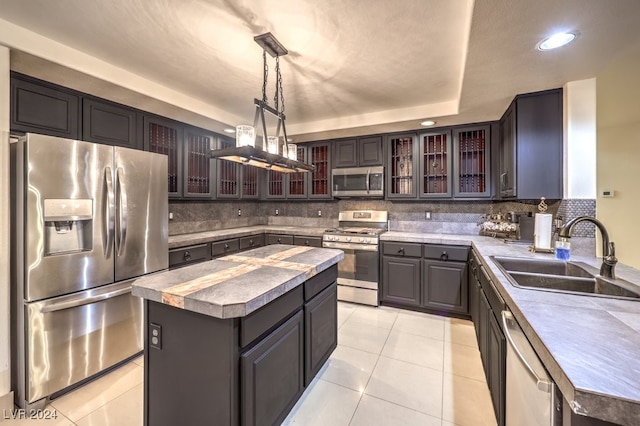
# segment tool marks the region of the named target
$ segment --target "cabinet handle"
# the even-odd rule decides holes
[[[507,178],[508,170],[507,172],[505,172],[500,175],[501,187],[502,190],[506,190],[507,184],[506,182]]]
[[[405,254],[405,250],[402,246],[398,251],[398,253],[402,254],[403,255]]]
[[[277,241],[279,243],[281,243],[281,238],[278,238]]]
[[[440,257],[441,260],[443,261],[447,261],[449,257],[448,253],[445,251],[443,251]]]
[[[309,240],[305,240],[305,245],[308,246],[310,245]]]
[[[250,246],[253,246],[254,244],[254,242],[251,238],[250,242]]]
[[[225,250],[228,250],[229,249],[229,245],[227,244],[225,244],[224,247]]]
[[[183,258],[185,261],[189,261],[191,259],[191,255],[189,251],[185,251],[183,257]]]

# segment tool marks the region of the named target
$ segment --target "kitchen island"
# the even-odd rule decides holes
[[[337,345],[336,263],[345,257],[341,250],[285,245],[272,245],[139,279],[133,284],[133,294],[145,299],[144,425],[199,424],[236,425],[278,424],[283,420]]]

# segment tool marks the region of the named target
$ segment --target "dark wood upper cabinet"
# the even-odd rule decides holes
[[[358,165],[357,150],[357,139],[348,139],[346,140],[339,140],[334,143],[334,159],[333,163],[335,168],[355,167]]]
[[[334,167],[337,168],[375,166],[383,165],[382,136],[368,136],[363,138],[339,140],[334,142]]]
[[[419,179],[420,191],[419,193],[421,198],[431,198],[448,197],[452,195],[452,177],[451,173],[452,157],[451,131],[446,130],[420,134],[419,139],[420,148],[419,167],[420,178]]]
[[[214,172],[214,167],[215,163],[210,157],[210,150],[215,147],[217,141],[214,134],[201,129],[190,127],[186,127],[184,131],[184,139],[183,143],[184,173],[183,181],[184,181],[183,198],[204,198],[209,199],[215,197]]]
[[[328,199],[332,198],[331,181],[331,151],[329,142],[312,143],[308,147],[308,162],[315,167],[315,170],[309,174],[309,188],[308,190],[309,198],[320,199]]]
[[[499,141],[499,149],[500,157],[498,187],[503,198],[515,197],[519,199],[538,199],[543,196],[549,199],[561,199],[563,195],[563,121],[562,88],[517,96],[500,121],[501,133]]]
[[[371,137],[358,138],[358,166],[383,166],[382,136],[371,136]]]
[[[468,126],[453,129],[454,165],[454,182],[453,193],[454,197],[486,198],[491,196],[491,171],[490,154],[491,128],[488,124],[479,126]]]
[[[144,148],[148,151],[167,155],[168,159],[168,194],[170,198],[177,198],[182,197],[183,191],[183,126],[181,123],[159,117],[151,116],[145,116],[143,119],[143,132]]]
[[[240,177],[241,173],[240,164],[226,160],[216,159],[217,177],[217,198],[221,199],[230,198],[239,198],[241,182]],[[235,145],[235,140],[231,138],[221,137],[219,139],[219,149],[234,147]]]
[[[16,133],[25,133],[29,132],[80,140],[80,96],[72,90],[68,90],[43,81],[11,72],[10,85],[10,103],[11,107],[10,130]]]
[[[286,196],[288,198],[294,198],[307,199],[307,180],[310,173],[304,172],[296,172],[286,174],[286,189],[287,187]],[[303,162],[307,161],[307,147],[298,143],[297,148],[297,159]]]
[[[418,145],[415,134],[402,134],[400,135],[391,135],[387,137],[388,152],[386,174],[387,186],[386,193],[388,198],[400,198],[415,199],[417,192],[416,188],[417,186],[416,182],[419,171],[417,160],[419,154]]]
[[[138,114],[136,110],[125,106],[109,102],[101,99],[84,97],[82,101],[82,139],[86,141],[110,145],[119,146],[136,149],[143,149],[143,141],[138,134]]]

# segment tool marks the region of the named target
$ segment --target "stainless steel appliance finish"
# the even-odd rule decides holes
[[[12,377],[17,404],[23,408],[45,404],[47,398],[142,351],[142,301],[130,295],[132,278],[168,268],[168,234],[167,161],[164,155],[28,133],[11,145],[12,163],[12,269],[12,336],[13,348]]]
[[[384,167],[378,166],[376,167],[361,167],[332,169],[333,195],[338,198],[345,197],[384,197]]]
[[[550,377],[510,311],[502,311],[502,320],[507,340],[506,379],[506,425],[531,426],[555,426],[561,419],[557,392],[555,384]]]
[[[344,211],[339,213],[339,228],[326,230],[323,236],[323,247],[341,249],[345,254],[344,259],[338,263],[338,300],[378,306],[379,270],[379,235],[387,230],[387,223],[388,213],[384,211]]]

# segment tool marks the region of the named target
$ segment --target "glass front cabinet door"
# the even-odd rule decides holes
[[[454,169],[457,171],[454,177],[454,197],[482,198],[491,196],[490,185],[490,126],[478,126],[457,128],[453,130],[454,148]]]
[[[405,134],[401,135],[392,135],[387,137],[387,143],[389,151],[387,173],[387,194],[388,198],[415,198],[417,193],[416,186],[416,179],[417,173],[413,173],[416,168],[417,149],[416,136],[413,134]]]
[[[451,135],[450,131],[440,131],[431,133],[424,133],[419,136],[420,148],[420,198],[429,198],[450,197],[452,193],[451,175],[452,151]]]

